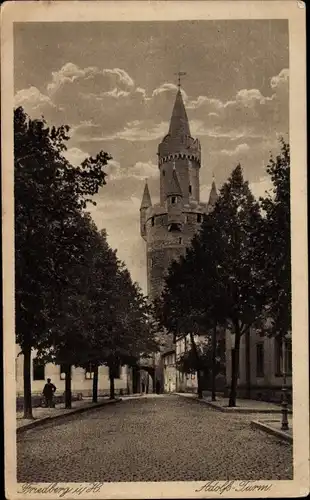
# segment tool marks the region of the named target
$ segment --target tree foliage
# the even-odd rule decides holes
[[[266,313],[269,320],[269,330],[272,335],[285,336],[291,329],[291,276],[290,201],[290,147],[282,138],[280,153],[275,158],[271,157],[266,171],[270,175],[273,186],[273,191],[260,200],[264,215],[262,222],[262,231],[263,237],[260,248],[260,256],[265,276],[265,292],[268,299]]]
[[[230,404],[235,406],[240,339],[241,335],[248,331],[261,315],[265,300],[260,262],[256,254],[256,246],[260,237],[259,230],[261,217],[259,205],[255,200],[246,181],[244,181],[241,166],[238,165],[220,191],[219,197],[213,211],[205,219],[201,231],[194,239],[184,258],[171,266],[159,307],[161,318],[166,327],[177,335],[191,333],[205,335],[216,323],[224,326],[235,335],[235,348],[233,352],[233,371]],[[198,363],[199,353],[192,342]]]
[[[16,304],[16,339],[24,355],[24,400],[25,416],[31,417],[31,384],[30,369],[31,349],[35,348],[42,360],[66,364],[66,406],[71,406],[71,366],[84,366],[91,361],[96,367],[104,363],[109,366],[112,379],[115,367],[138,357],[140,353],[156,349],[156,343],[153,338],[153,331],[148,320],[149,309],[145,299],[123,264],[119,262],[115,252],[108,245],[104,231],[99,232],[85,209],[92,198],[105,183],[106,174],[104,169],[111,156],[101,150],[96,156],[87,158],[77,167],[73,167],[64,156],[69,130],[69,126],[48,127],[44,120],[31,120],[20,107],[14,111],[15,222]]]

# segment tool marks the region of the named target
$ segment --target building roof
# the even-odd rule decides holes
[[[182,191],[179,182],[177,174],[175,168],[173,168],[171,176],[168,182],[167,190],[166,192],[167,196],[182,196]]]
[[[190,136],[190,131],[188,119],[180,89],[177,92],[170,122],[169,133],[172,137]]]
[[[209,200],[208,205],[210,206],[214,206],[218,198],[217,190],[216,188],[215,181],[213,180],[209,197]]]
[[[146,182],[143,195],[141,204],[140,209],[147,208],[148,208],[153,205],[152,204],[151,199],[147,182]]]

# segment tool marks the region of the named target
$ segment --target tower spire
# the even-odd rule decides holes
[[[190,136],[190,132],[188,119],[183,100],[182,94],[179,86],[176,96],[171,118],[170,123],[169,132],[168,132],[171,137],[178,137],[178,138],[186,136]]]
[[[146,180],[146,181],[143,195],[141,204],[140,209],[148,208],[153,205],[152,204],[150,195],[148,186],[147,179]]]

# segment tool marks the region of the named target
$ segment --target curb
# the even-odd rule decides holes
[[[183,396],[182,394],[175,394],[178,396],[188,400],[192,400],[205,405],[218,411],[225,413],[230,413],[251,414],[255,413],[268,414],[281,414],[281,408],[277,409],[256,409],[237,407],[221,407],[214,403],[214,402],[187,396]],[[291,409],[287,413],[292,414]]]
[[[281,430],[275,429],[267,425],[267,421],[264,423],[256,420],[252,420],[251,423],[251,427],[257,429],[261,430],[265,432],[281,439],[292,444],[293,442],[293,436],[292,436]]]
[[[121,397],[120,399],[110,400],[98,403],[91,406],[87,406],[79,408],[67,410],[67,412],[52,416],[43,417],[33,421],[20,427],[16,428],[16,434],[20,434],[27,431],[32,428],[42,426],[47,423],[60,420],[69,416],[81,413],[92,410],[95,410],[111,404],[115,404],[122,401]]]

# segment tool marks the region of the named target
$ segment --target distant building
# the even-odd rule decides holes
[[[47,378],[51,379],[57,389],[55,395],[63,395],[65,388],[65,375],[63,366],[50,363],[44,364],[36,359],[36,350],[32,351],[31,370],[32,395],[41,395],[45,383]],[[75,395],[92,396],[93,373],[93,369],[90,363],[88,369],[78,368],[72,367],[71,375],[72,379],[72,393]],[[132,392],[132,379],[131,370],[125,366],[120,366],[118,375],[115,379],[115,387],[116,393],[122,393]],[[23,356],[20,352],[20,348],[16,345],[15,369],[16,387],[16,395],[22,397],[23,395]],[[110,385],[108,367],[104,366],[99,366],[98,389],[98,395],[109,394]]]

